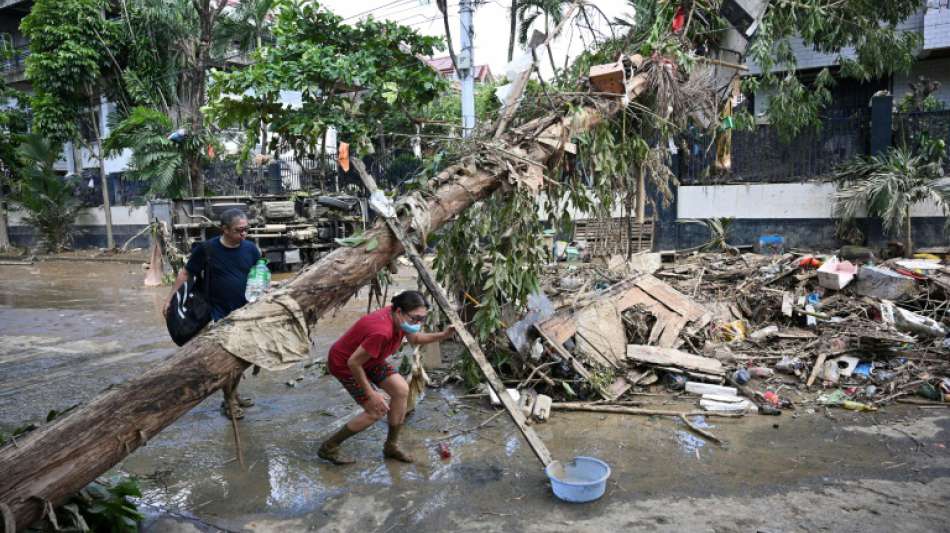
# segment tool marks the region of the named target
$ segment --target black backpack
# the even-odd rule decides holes
[[[206,241],[203,245],[205,253],[205,264],[200,276],[189,275],[187,280],[181,285],[172,298],[166,317],[166,326],[173,341],[179,346],[184,345],[202,330],[212,320],[212,308],[210,300],[211,266],[211,245]]]

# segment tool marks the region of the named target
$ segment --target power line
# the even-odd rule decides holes
[[[417,0],[395,0],[391,2],[363,12],[352,15],[343,19],[344,21],[370,14],[376,11],[384,9],[387,7],[392,6],[396,4],[407,4],[415,2]]]

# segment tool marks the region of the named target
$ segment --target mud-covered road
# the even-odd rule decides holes
[[[453,456],[444,461],[436,451],[436,439],[479,424],[494,413],[480,400],[458,399],[458,389],[430,390],[408,422],[406,442],[419,460],[411,466],[381,460],[382,424],[346,443],[346,451],[360,460],[355,466],[335,467],[315,457],[319,442],[356,408],[340,386],[317,365],[246,378],[241,391],[257,400],[240,423],[247,468],[237,465],[229,422],[219,412],[220,395],[212,396],[129,457],[110,474],[138,475],[144,490],[145,531],[656,531],[862,531],[950,531],[950,419],[945,408],[928,409],[898,406],[869,414],[836,410],[777,417],[748,416],[741,419],[696,419],[727,443],[722,447],[693,436],[679,421],[663,418],[555,412],[550,422],[535,427],[557,459],[589,454],[606,460],[614,469],[604,498],[592,504],[570,505],[556,501],[538,464],[508,420],[501,416],[481,430],[447,440]],[[44,262],[29,266],[0,266],[0,431],[7,432],[27,421],[41,421],[51,409],[62,410],[142,371],[174,352],[158,312],[168,289],[143,289],[141,266],[133,264],[78,262]],[[322,360],[330,343],[366,309],[365,294],[318,324],[313,356]]]

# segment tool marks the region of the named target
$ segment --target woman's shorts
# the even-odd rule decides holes
[[[372,384],[378,387],[390,376],[398,373],[396,369],[388,363],[385,362],[380,364],[364,369],[368,379]],[[358,404],[362,405],[368,398],[368,394],[353,376],[345,377],[335,376],[339,381]]]

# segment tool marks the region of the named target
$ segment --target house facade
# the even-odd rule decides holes
[[[760,122],[753,131],[733,132],[730,170],[718,173],[714,167],[716,149],[711,138],[700,136],[685,139],[674,162],[680,182],[673,207],[657,212],[657,249],[684,248],[704,243],[708,236],[704,227],[680,223],[676,220],[703,218],[732,218],[731,243],[751,244],[764,234],[783,234],[787,247],[833,249],[843,243],[836,238],[833,211],[835,186],[827,180],[837,167],[849,159],[878,151],[882,132],[888,143],[906,128],[925,128],[934,136],[945,139],[950,151],[950,0],[929,0],[924,8],[901,24],[899,30],[921,34],[922,45],[910,72],[867,82],[838,78],[832,92],[832,103],[821,112],[822,127],[785,142],[764,118],[771,95],[768,89],[746,96],[747,104]],[[947,245],[943,230],[945,215],[934,205],[920,204],[913,209],[913,230],[916,246]],[[933,96],[945,109],[926,113],[900,114],[897,104],[921,76],[941,84]],[[797,59],[797,76],[807,83],[825,67],[837,73],[837,55],[818,53],[797,38],[790,43]],[[890,239],[875,220],[867,219],[862,227],[869,245],[879,245]],[[873,95],[892,95],[886,113],[875,116],[870,106]],[[753,63],[745,75],[756,76],[762,73]],[[842,50],[843,57],[855,57],[853,48]],[[879,140],[871,140],[876,131]]]

